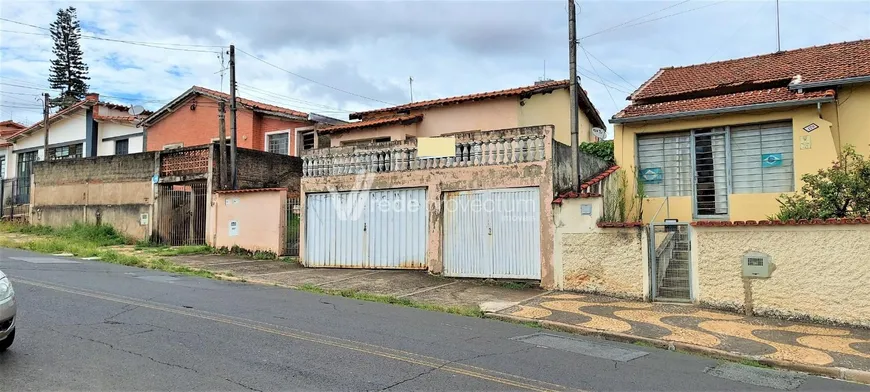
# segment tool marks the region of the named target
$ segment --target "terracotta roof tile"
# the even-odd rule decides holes
[[[603,180],[608,177],[613,173],[617,171],[620,167],[617,165],[613,165],[596,176],[589,180],[581,184],[581,190],[589,187]]]
[[[789,80],[799,74],[803,83],[820,82],[870,75],[870,40],[863,40],[831,44],[731,60],[680,67],[664,68],[640,88],[630,97],[634,100],[641,100],[649,98],[669,96],[724,87],[781,80]]]
[[[136,120],[136,116],[110,116],[98,115],[94,115],[94,120],[101,121],[109,121],[132,122]]]
[[[708,97],[670,101],[657,103],[643,104],[632,104],[615,115],[615,119],[698,111],[702,110],[719,109],[766,103],[794,101],[808,100],[835,96],[834,90],[812,91],[801,93],[791,91],[786,87],[766,89],[719,95]]]
[[[52,124],[66,115],[75,111],[85,106],[86,103],[94,104],[94,101],[82,100],[50,116],[48,120],[50,125]],[[40,121],[8,137],[10,141],[37,129],[41,129],[43,126],[43,121]]]
[[[808,219],[780,221],[782,220],[764,220],[756,221],[752,220],[742,221],[706,221],[704,220],[691,222],[691,226],[712,227],[752,226],[779,226],[786,225],[790,226],[801,225],[845,225],[870,224],[870,217],[866,218],[846,218],[838,219],[834,218],[828,219],[818,219],[806,220]]]
[[[598,222],[597,225],[600,228],[624,228],[641,227],[645,226],[643,222]]]
[[[401,123],[404,124],[409,124],[419,122],[423,120],[423,114],[415,114],[417,115],[391,117],[366,121],[353,122],[334,126],[325,127],[320,129],[319,132],[324,134],[357,129],[376,127]]]
[[[553,204],[563,204],[564,199],[583,198],[589,198],[602,197],[603,195],[599,193],[587,192],[585,190],[608,177],[620,168],[618,165],[613,165],[600,173],[591,179],[581,184],[581,192],[573,192],[573,191],[560,194],[554,199]]]
[[[264,103],[240,97],[237,96],[237,102],[249,108],[278,113],[307,118],[308,117],[308,113],[303,112],[287,108]],[[198,86],[193,86],[194,91],[228,101],[230,100],[230,95],[226,93],[221,92]]]
[[[218,190],[214,192],[216,193],[222,194],[243,193],[266,192],[284,191],[288,190],[285,188],[257,188],[253,189],[249,189],[229,190]]]
[[[418,110],[436,106],[503,97],[528,95],[548,92],[569,87],[569,80],[560,80],[540,83],[539,84],[507,89],[488,92],[479,93],[436,99],[416,102],[385,108],[353,113],[350,116],[351,119],[362,119],[368,115],[379,113],[408,111],[413,109]],[[589,100],[586,91],[580,88],[579,91],[582,98],[580,104],[586,107],[586,113],[595,126],[605,126],[597,111]]]

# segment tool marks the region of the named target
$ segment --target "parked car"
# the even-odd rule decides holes
[[[13,288],[10,281],[4,273],[0,270],[0,351],[4,351],[12,345],[15,335],[15,326],[16,306]]]

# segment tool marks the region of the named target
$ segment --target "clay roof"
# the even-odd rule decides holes
[[[414,102],[402,105],[354,113],[350,115],[350,119],[362,119],[368,115],[379,113],[426,109],[431,107],[497,98],[501,97],[522,96],[549,92],[569,87],[569,80],[559,80],[540,83],[533,85],[488,92],[478,93],[445,98]],[[593,125],[601,127],[605,126],[598,113],[589,99],[584,89],[578,89],[580,96],[580,103]]]
[[[96,103],[96,101],[92,101],[85,99],[87,100],[82,100],[50,116],[49,117],[49,124],[52,124],[59,120],[64,118],[68,115],[84,107],[88,104],[92,105]],[[19,138],[43,127],[43,121],[40,121],[8,137],[8,141],[14,141]]]
[[[621,168],[617,165],[612,165],[594,177],[581,184],[581,191],[580,193],[572,191],[560,194],[554,199],[553,204],[557,204],[561,205],[565,199],[580,198],[589,198],[602,197],[602,194],[594,192],[589,192],[588,188],[602,181]]]
[[[101,121],[112,121],[127,122],[131,122],[131,123],[136,120],[136,116],[112,116],[98,115],[94,115],[94,120]]]
[[[203,95],[219,101],[229,102],[231,98],[229,94],[199,86],[193,86],[155,112],[143,121],[143,124],[149,125],[159,120],[162,115],[168,113],[170,109],[186,101],[186,99],[192,95],[197,94]],[[303,112],[284,107],[276,106],[236,96],[237,104],[249,110],[260,113],[281,115],[308,120],[308,113]]]
[[[790,90],[786,87],[779,87],[760,90],[756,90],[691,99],[687,99],[646,104],[632,104],[615,115],[613,119],[620,119],[645,116],[660,115],[708,110],[729,108],[766,103],[815,100],[828,97],[833,98],[835,94],[834,90],[812,91],[801,93]]]
[[[822,82],[870,75],[870,39],[803,48],[751,57],[680,67],[663,68],[655,76],[640,87],[630,98],[636,100],[675,95],[738,85],[790,80],[800,74],[802,83]]]
[[[23,129],[28,127],[24,125],[16,122],[12,120],[7,120],[3,121],[0,121],[0,127],[5,127]]]
[[[339,125],[321,128],[318,133],[325,134],[343,131],[354,130],[365,128],[379,127],[381,126],[397,124],[409,124],[419,122],[423,120],[423,114],[417,114],[415,115],[390,117],[379,119],[355,122]]]

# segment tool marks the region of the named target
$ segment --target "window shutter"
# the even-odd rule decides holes
[[[662,135],[646,135],[638,137],[638,160],[639,168],[638,172],[639,180],[644,183],[646,195],[650,197],[681,196],[690,196],[692,189],[692,170],[690,133],[677,133]]]
[[[794,171],[793,132],[791,123],[783,123],[737,127],[732,128],[731,140],[732,156],[732,188],[734,194],[759,193],[777,193],[794,191]]]

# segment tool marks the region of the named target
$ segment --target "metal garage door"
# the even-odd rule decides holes
[[[446,193],[444,200],[444,219],[443,272],[445,276],[487,278],[541,279],[540,224],[540,201],[538,188],[518,188]]]
[[[305,234],[305,265],[311,267],[426,269],[426,249],[428,228],[425,189],[401,189],[395,190],[360,192],[344,192],[309,194],[306,197]]]

